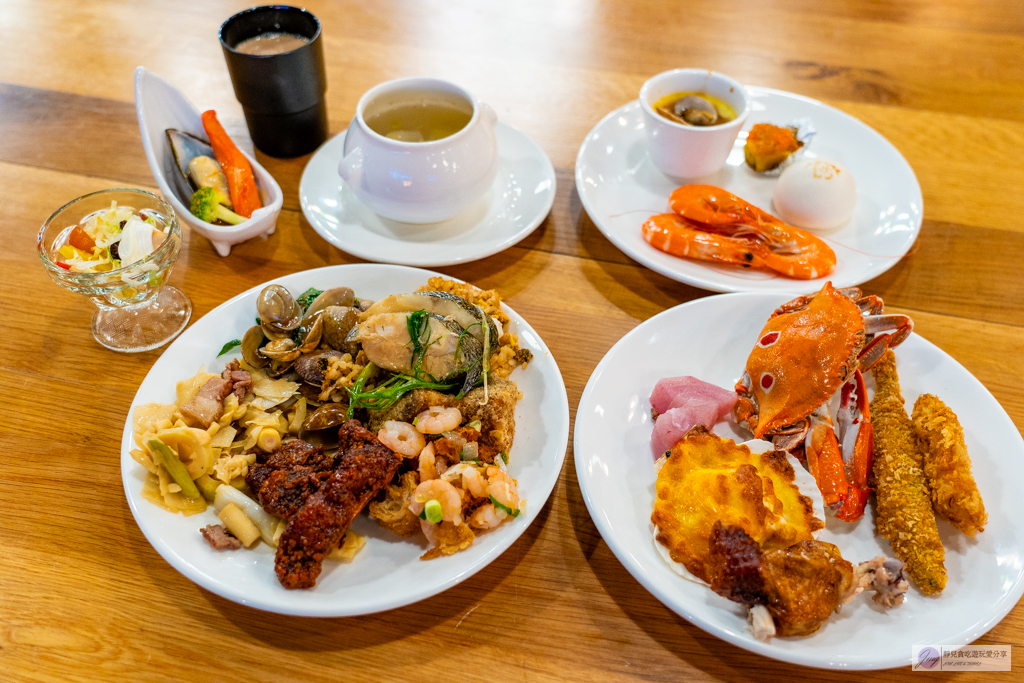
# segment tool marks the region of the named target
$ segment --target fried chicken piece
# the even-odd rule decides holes
[[[947,576],[944,564],[944,550],[938,532],[911,420],[906,414],[895,365],[895,357],[891,350],[886,352],[872,370],[876,383],[876,391],[870,405],[874,435],[874,459],[872,471],[876,493],[876,524],[878,533],[889,541],[897,557],[905,563],[907,574],[925,594],[939,593],[945,587]]]
[[[799,636],[812,634],[835,612],[867,588],[874,589],[876,603],[889,607],[901,604],[908,585],[902,576],[902,562],[882,557],[862,563],[856,568],[842,557],[837,546],[816,540],[802,541],[788,547],[763,550],[741,527],[724,525],[719,521],[713,528],[709,541],[709,560],[707,564],[712,590],[722,596],[750,607],[751,630],[758,639],[766,640],[772,636]]]
[[[312,445],[300,440],[294,440],[285,443],[266,457],[265,461],[250,466],[246,476],[246,482],[267,512],[287,519],[296,513],[308,497],[317,491],[333,473],[336,465],[336,457],[325,454],[322,447]]]
[[[749,606],[764,605],[771,614],[778,636],[798,636],[812,634],[838,609],[853,586],[854,573],[852,564],[842,558],[838,548],[831,544],[817,541],[802,541],[787,548],[762,551],[758,545],[742,528],[716,523],[709,540],[709,570],[712,590],[726,598]]]
[[[354,518],[381,488],[389,484],[401,465],[402,458],[382,444],[356,420],[350,420],[341,426],[339,434],[339,459],[335,471],[303,504],[291,518],[279,541],[275,561],[275,570],[282,585],[288,589],[313,587],[321,571],[324,558],[339,545]]]
[[[925,479],[931,494],[931,500],[934,511],[946,519],[962,532],[971,537],[983,530],[987,517],[982,499],[971,473],[971,461],[964,441],[963,430],[956,415],[936,395],[922,394],[916,401],[913,410],[913,425],[923,457]]]

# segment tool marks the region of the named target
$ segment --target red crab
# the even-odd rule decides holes
[[[887,349],[898,345],[911,333],[913,322],[906,315],[882,315],[883,301],[876,296],[863,297],[859,288],[834,289],[829,281],[816,295],[799,297],[781,306],[769,319],[747,361],[745,371],[735,388],[739,398],[733,412],[738,422],[745,422],[758,438],[769,438],[778,450],[799,452],[802,447],[806,463],[826,502],[841,520],[853,522],[862,516],[869,492],[868,482],[873,456],[873,433],[862,371],[870,369]],[[834,423],[829,411],[831,401],[838,395],[838,409]]]

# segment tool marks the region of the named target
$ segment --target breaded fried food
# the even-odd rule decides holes
[[[409,471],[403,474],[387,487],[383,499],[370,502],[368,506],[370,516],[378,521],[381,526],[400,536],[407,537],[413,536],[419,533],[421,529],[419,518],[409,510],[409,503],[412,499],[412,495],[419,482],[417,472]]]
[[[515,383],[510,380],[492,378],[489,383],[488,400],[484,403],[484,387],[477,387],[466,394],[461,400],[452,395],[426,389],[418,389],[408,393],[387,410],[371,414],[368,428],[376,434],[388,420],[411,422],[415,416],[433,406],[459,408],[464,421],[480,420],[482,426],[480,442],[482,448],[481,459],[491,463],[495,453],[510,451],[515,435],[515,407],[520,395]]]
[[[987,517],[981,495],[971,473],[971,462],[964,439],[963,430],[955,413],[936,396],[924,393],[916,401],[913,410],[913,425],[923,458],[923,469],[929,490],[934,511],[946,519],[962,532],[971,537],[983,530]]]
[[[795,472],[784,454],[775,450],[759,454],[712,433],[702,425],[698,425],[673,447],[658,475],[654,508],[651,519],[656,528],[656,540],[669,549],[670,556],[699,578],[708,582],[709,537],[716,522],[740,528],[762,548],[784,548],[801,541],[814,539],[812,533],[824,527],[824,522],[815,515],[812,500],[801,494],[795,483]]]
[[[876,384],[876,391],[870,405],[874,435],[874,460],[872,472],[876,494],[876,522],[878,534],[889,541],[897,557],[904,562],[907,573],[922,592],[929,594],[938,593],[945,587],[947,576],[944,564],[944,549],[941,543],[914,433],[913,425],[904,408],[893,352],[889,349],[872,369]]]

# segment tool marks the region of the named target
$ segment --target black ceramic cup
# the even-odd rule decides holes
[[[326,79],[319,19],[304,9],[287,6],[261,6],[245,10],[230,17],[221,27],[219,36],[236,96],[243,108],[249,131],[256,148],[273,157],[295,157],[311,152],[327,139],[328,127],[325,97]],[[309,42],[289,52],[267,55],[256,55],[239,52],[234,48],[243,41],[270,32],[295,34],[308,38]]]

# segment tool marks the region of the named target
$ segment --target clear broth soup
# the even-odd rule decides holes
[[[388,138],[405,142],[430,142],[448,137],[462,130],[472,118],[473,106],[471,102],[456,94],[434,91],[405,90],[384,94],[372,102],[364,112],[364,120],[373,131]]]

